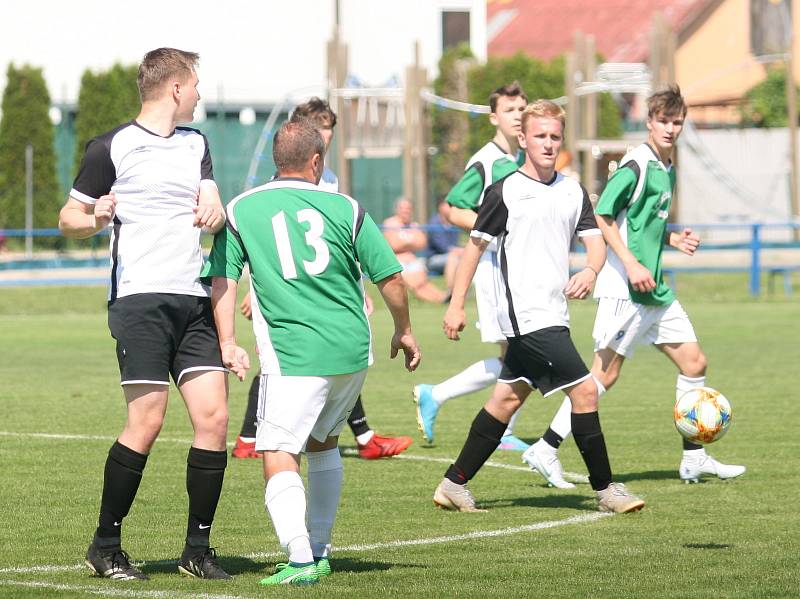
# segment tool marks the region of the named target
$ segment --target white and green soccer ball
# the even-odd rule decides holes
[[[710,387],[699,387],[688,391],[677,400],[674,409],[674,420],[677,430],[689,441],[700,444],[708,444],[718,440],[726,433],[732,423],[732,409],[730,403],[722,393]]]

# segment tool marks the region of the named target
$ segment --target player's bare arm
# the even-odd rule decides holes
[[[112,192],[107,195],[101,196],[94,205],[88,204],[69,197],[62,208],[59,215],[59,229],[65,237],[80,239],[91,237],[107,227],[113,218],[116,205],[116,195]]]
[[[466,317],[464,308],[468,289],[475,273],[481,256],[488,245],[488,241],[480,238],[470,238],[463,251],[461,260],[455,273],[453,289],[450,302],[444,317],[443,328],[445,335],[450,339],[456,341],[460,339],[459,333],[463,330],[466,324]]]
[[[223,364],[243,382],[247,371],[250,367],[249,357],[246,350],[236,344],[235,329],[235,310],[238,285],[236,281],[223,277],[212,277],[212,287],[211,302],[218,334]]]
[[[194,226],[202,228],[203,232],[213,234],[219,231],[224,225],[226,221],[225,213],[216,184],[210,181],[206,182],[201,182],[197,208],[194,209],[195,213]]]
[[[693,256],[700,245],[700,239],[698,235],[693,232],[691,228],[685,228],[680,231],[667,231],[666,236],[666,244],[676,249],[689,256]]]
[[[451,206],[448,218],[450,223],[468,232],[471,232],[477,218],[477,213],[471,209],[461,208],[455,206]]]
[[[653,290],[656,286],[652,273],[635,258],[622,239],[617,223],[611,216],[601,215],[596,215],[596,219],[605,241],[621,259],[625,267],[630,284],[637,292],[648,292]]]
[[[592,235],[579,238],[586,248],[587,254],[586,266],[580,271],[571,277],[565,289],[565,296],[569,299],[585,299],[591,293],[596,282],[598,273],[605,261],[606,255],[606,246],[601,235]]]
[[[421,358],[421,352],[412,332],[408,307],[408,297],[405,283],[400,273],[395,273],[375,283],[393,319],[395,330],[391,342],[390,358],[394,359],[399,351],[403,351],[405,359],[405,366],[408,371],[414,371],[419,365]]]

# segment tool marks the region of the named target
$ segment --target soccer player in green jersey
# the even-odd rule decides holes
[[[648,140],[625,156],[604,190],[596,208],[598,224],[609,247],[607,260],[598,277],[594,294],[599,300],[593,335],[595,342],[595,356],[592,368],[601,395],[617,381],[624,361],[632,356],[637,345],[654,345],[677,366],[676,398],[691,389],[705,385],[707,359],[700,347],[689,317],[663,278],[662,251],[666,244],[692,256],[700,244],[700,238],[688,227],[678,231],[667,231],[667,219],[676,178],[671,156],[684,124],[687,108],[678,86],[653,94],[648,100]],[[569,406],[565,401],[544,436],[522,456],[556,487],[573,486],[564,480],[556,452],[562,441],[570,433]],[[723,479],[737,477],[745,472],[745,466],[723,464],[708,455],[702,446],[683,439],[683,457],[679,467],[679,477],[686,482],[697,482],[701,474],[711,474]]]
[[[247,261],[250,265],[253,320],[261,365],[261,375],[256,450],[264,454],[265,503],[282,547],[288,552],[288,564],[279,564],[275,574],[262,580],[261,584],[311,584],[330,572],[331,533],[341,492],[342,467],[337,438],[360,392],[373,354],[362,283],[362,270],[376,284],[393,318],[395,331],[391,341],[391,358],[403,351],[406,369],[413,371],[421,361],[419,349],[411,331],[406,289],[400,274],[401,267],[376,224],[357,202],[346,195],[322,190],[317,186],[323,170],[324,142],[318,130],[306,120],[284,123],[274,138],[273,155],[278,171],[277,179],[233,199],[227,206],[228,227],[216,237],[203,277],[212,279],[212,300],[224,364],[242,379],[249,364],[245,351],[236,344],[234,322],[237,282]],[[308,502],[298,468],[302,452],[308,459]]]
[[[527,96],[517,81],[497,89],[489,96],[490,121],[496,128],[495,136],[468,161],[464,174],[445,198],[451,207],[449,217],[451,223],[464,229],[467,233],[471,232],[486,190],[490,185],[518,169],[525,157],[519,154],[518,135],[520,131],[521,115],[527,104]],[[447,401],[488,387],[496,382],[508,344],[497,321],[498,305],[496,282],[499,276],[500,265],[497,259],[496,247],[492,243],[482,256],[473,280],[478,311],[478,325],[482,342],[499,344],[499,356],[482,360],[471,365],[459,373],[436,385],[422,384],[415,386],[413,393],[417,408],[417,418],[420,429],[428,442],[433,442],[435,421],[439,410]],[[518,412],[509,423],[500,445],[500,449],[523,450],[529,446],[512,433]]]

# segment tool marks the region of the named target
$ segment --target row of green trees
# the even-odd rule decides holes
[[[54,150],[54,128],[49,113],[51,101],[41,69],[26,65],[19,68],[11,64],[6,71],[7,81],[2,100],[2,118],[0,122],[0,228],[23,228],[25,223],[26,179],[26,147],[30,144],[33,149],[33,228],[56,227],[59,209],[63,201],[56,175],[56,158]],[[89,139],[135,117],[139,106],[138,90],[136,84],[137,66],[114,65],[110,70],[97,73],[86,70],[82,77],[75,124],[77,149],[73,173],[77,172],[84,148]]]

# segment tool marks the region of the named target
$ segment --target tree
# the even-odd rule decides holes
[[[95,73],[87,69],[82,76],[75,122],[76,138],[76,148],[74,169],[76,173],[84,154],[85,147],[89,140],[122,124],[133,119],[138,113],[140,105],[137,84],[138,67],[136,65],[124,66],[117,63],[109,70]]]
[[[786,127],[788,123],[786,88],[786,68],[779,67],[768,70],[766,79],[756,85],[746,92],[744,105],[740,108],[741,119],[742,126],[752,126],[769,128],[774,127]]]
[[[33,148],[33,227],[38,228],[48,228],[56,226],[58,219],[58,212],[63,199],[59,195],[54,147],[54,128],[49,116],[50,98],[41,69],[25,65],[19,68],[10,63],[7,70],[7,83],[2,100],[2,118],[0,122],[0,228],[23,228],[25,224],[26,178],[26,148],[30,143]]]
[[[484,64],[471,63],[467,71],[467,102],[483,105],[488,103],[489,96],[497,87],[519,80],[530,101],[540,98],[553,99],[564,96],[565,60],[561,55],[548,63],[526,55],[520,52],[511,57],[491,58]],[[432,161],[431,169],[434,179],[434,190],[437,196],[446,193],[462,174],[465,163],[468,158],[494,136],[495,130],[485,115],[468,115],[447,109],[441,110],[436,108],[433,117],[433,142],[439,151]],[[471,57],[468,50],[456,48],[444,53],[439,64],[439,76],[433,86],[438,95],[454,99],[466,100],[457,96],[457,70],[465,57]],[[610,94],[602,94],[599,100],[598,135],[602,138],[616,138],[622,134],[620,111]],[[463,123],[466,119],[468,126],[468,133],[465,140],[463,133]],[[571,121],[567,114],[567,127]]]

